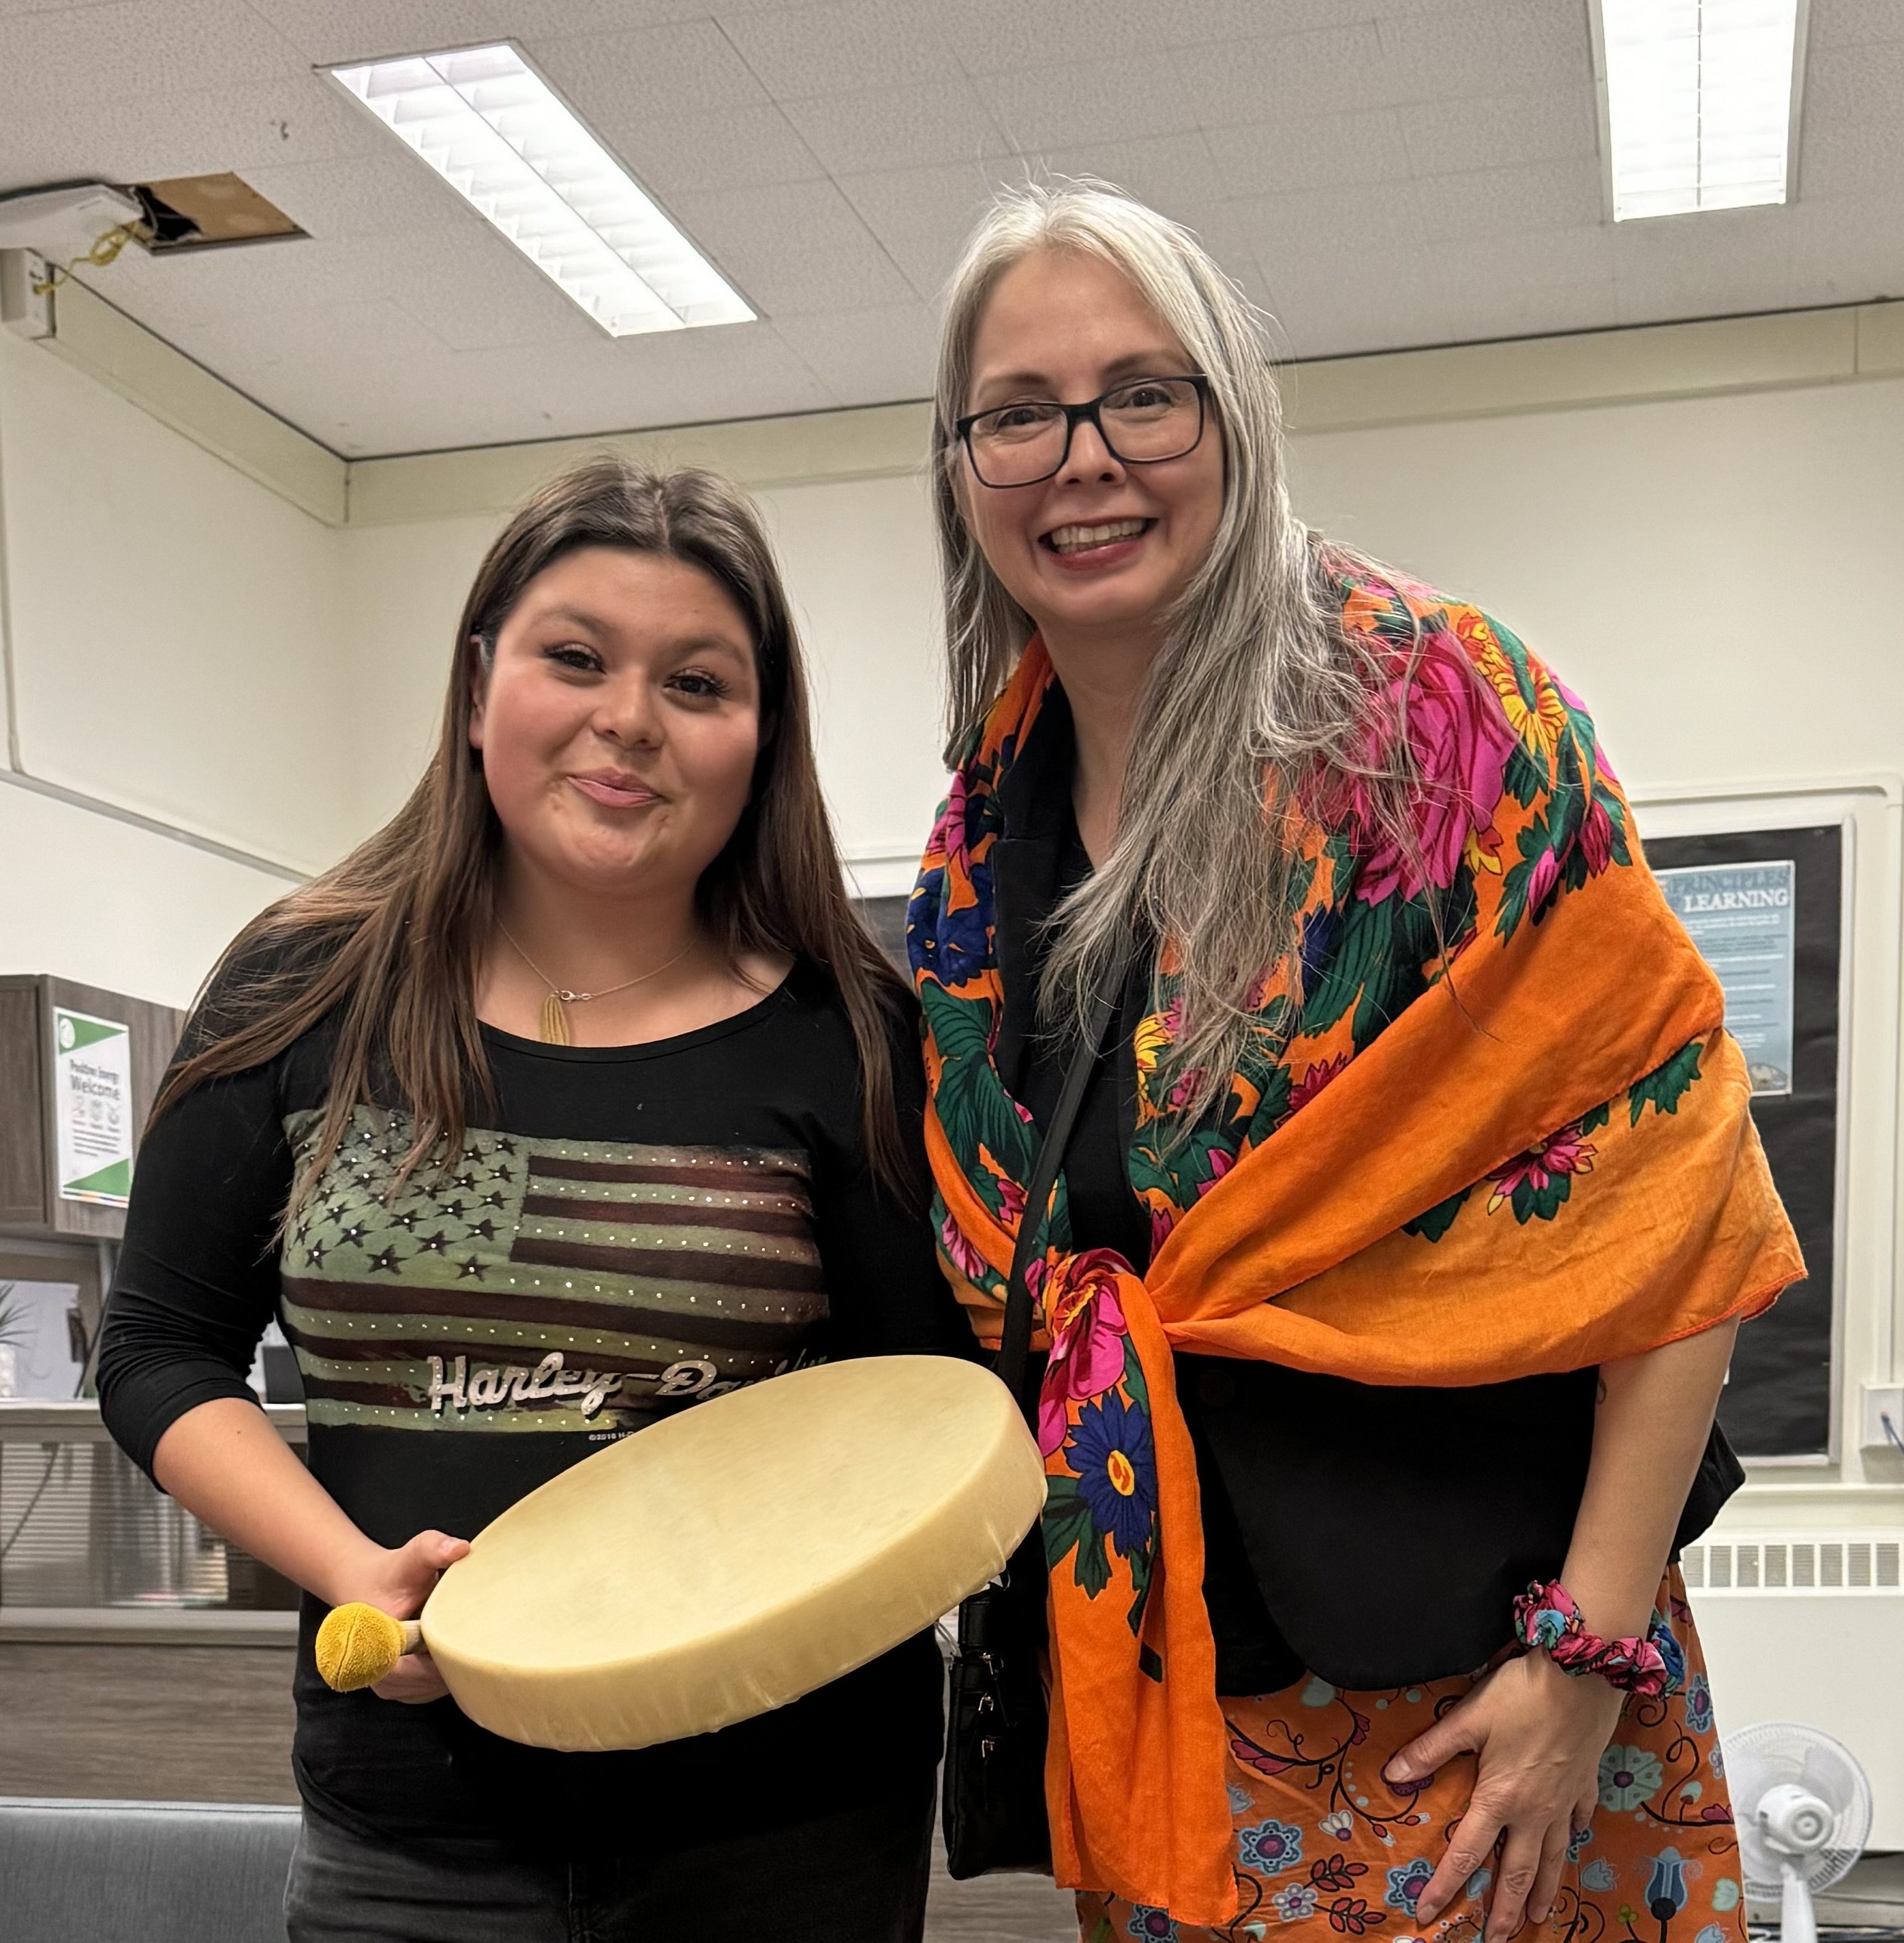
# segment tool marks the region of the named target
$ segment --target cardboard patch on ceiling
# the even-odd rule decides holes
[[[219,173],[130,184],[146,213],[141,240],[153,254],[168,253],[302,237],[306,232],[234,173]]]

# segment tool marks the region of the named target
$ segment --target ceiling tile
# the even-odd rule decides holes
[[[1597,166],[1590,157],[1578,160],[1424,178],[1416,184],[1424,237],[1431,243],[1480,234],[1585,227],[1599,220],[1603,212],[1603,197]]]
[[[1861,194],[1887,194],[1895,202],[1904,199],[1904,111],[1884,120],[1854,114],[1830,119],[1815,116],[1803,130],[1796,174],[1797,206],[1811,200]]]
[[[1904,251],[1899,244],[1898,198],[1894,195],[1808,200],[1786,211],[1793,303],[1834,303],[1904,296]]]
[[[1453,110],[1479,97],[1566,87],[1591,90],[1593,70],[1587,9],[1576,0],[1491,0],[1491,5],[1447,5],[1383,20],[1379,25],[1384,87],[1392,100],[1448,102]]]
[[[252,169],[246,180],[314,237],[339,238],[415,231],[427,233],[448,225],[459,228],[481,221],[450,187],[398,143],[385,139],[382,153],[341,160]]]
[[[1323,30],[1237,41],[1223,48],[1220,62],[1184,54],[1179,67],[1195,97],[1197,118],[1206,129],[1261,122],[1286,115],[1299,119],[1384,105],[1394,95],[1385,90],[1382,47],[1375,23],[1364,20]]]
[[[520,439],[577,436],[616,430],[824,408],[833,403],[825,388],[766,326],[730,327],[749,339],[744,355],[736,358],[732,346],[709,343],[730,335],[729,328],[612,340],[597,335],[581,352],[554,361],[531,346],[451,353],[407,382],[398,366],[379,361],[370,344],[339,345],[324,362],[314,357],[286,374],[297,414],[327,413],[327,422],[311,421],[311,429],[349,457]]]
[[[1280,299],[1293,273],[1333,278],[1348,273],[1358,280],[1379,277],[1383,260],[1393,255],[1412,253],[1420,243],[1421,216],[1413,183],[1402,182],[1302,192],[1275,197],[1240,199],[1234,205],[1251,240],[1255,256],[1272,293]]]
[[[165,261],[130,252],[88,280],[132,315],[317,435],[360,453],[800,409],[922,390],[932,358],[933,302],[991,192],[1038,174],[1090,172],[1119,181],[1193,227],[1305,357],[1895,294],[1904,275],[1904,5],[1899,0],[1813,0],[1797,203],[1614,228],[1603,222],[1586,17],[1580,0],[0,0],[0,187],[94,174],[109,180],[236,168],[308,224],[312,240]],[[772,321],[613,342],[311,67],[311,63],[515,36]]]
[[[1268,309],[1271,293],[1256,258],[1252,234],[1243,212],[1245,206],[1234,201],[1224,201],[1189,212],[1183,219],[1224,273],[1259,308]]]
[[[1257,122],[1209,129],[1205,138],[1228,194],[1246,197],[1271,195],[1302,190],[1353,185],[1405,178],[1413,172],[1394,110],[1376,109],[1331,116],[1277,116]]]
[[[135,249],[125,250],[111,265],[85,273],[91,288],[190,352],[190,343],[175,334],[182,329],[247,319],[266,335],[268,313],[329,302],[370,301],[384,295],[387,271],[370,240],[296,239],[156,259]]]
[[[1820,124],[1842,131],[1856,126],[1871,126],[1895,131],[1904,112],[1904,39],[1862,46],[1816,50],[1808,62],[1801,122],[1801,143],[1809,141],[1812,130]]]
[[[973,73],[997,73],[1014,67],[1068,67],[1083,56],[1139,55],[1158,49],[1207,48],[1218,59],[1228,44],[1271,33],[1291,34],[1339,26],[1346,20],[1373,18],[1378,7],[1370,0],[1175,0],[1161,8],[1151,0],[936,0],[938,30]]]
[[[574,36],[529,47],[529,51],[552,81],[610,144],[617,144],[627,129],[649,119],[682,117],[766,101],[768,94],[723,33],[711,20],[700,19],[620,33]]]
[[[779,334],[841,404],[868,404],[927,398],[933,388],[940,323],[936,305],[916,303],[862,311],[850,318],[813,318],[790,319],[778,327]]]
[[[274,313],[270,333],[262,339],[240,317],[223,318],[204,332],[202,342],[221,362],[246,373],[253,384],[265,387],[268,374],[295,369],[314,358],[329,360],[342,346],[370,352],[380,364],[415,358],[437,358],[449,347],[424,324],[389,298],[358,302],[289,308]]]
[[[302,73],[305,64],[293,45],[246,8],[210,5],[184,8],[160,0],[121,0],[121,3],[0,19],[0,113],[51,93],[74,103],[59,82],[67,76],[83,104],[262,81]]]
[[[916,85],[958,75],[961,66],[951,47],[937,33],[930,9],[906,4],[906,0],[834,0],[829,4],[721,17],[723,28],[754,72],[777,99],[864,91],[868,88]]]
[[[243,173],[261,165],[321,160],[373,150],[387,140],[371,120],[317,77],[303,71],[276,79],[216,89],[119,97],[108,113],[78,113],[69,98],[37,97],[9,105],[7,82],[0,79],[0,186],[79,178],[119,182],[232,170]]]
[[[326,64],[463,46],[492,40],[514,39],[531,51],[565,36],[627,30],[670,21],[705,17],[711,10],[710,0],[247,0],[251,11],[271,20],[311,64]]]
[[[902,302],[914,294],[903,274],[836,184],[826,181],[770,185],[749,191],[698,192],[676,198],[676,213],[759,311],[769,318]]]
[[[1614,232],[1611,225],[1597,222],[1580,227],[1465,235],[1435,254],[1450,266],[1450,276],[1468,289],[1470,301],[1483,313],[1519,285],[1554,289],[1588,284],[1611,284],[1615,273]]]
[[[1199,132],[1139,140],[1107,142],[1042,152],[1026,158],[1036,174],[1060,178],[1089,178],[1107,182],[1175,218],[1187,221],[1190,210],[1205,209],[1224,200],[1221,178]]]
[[[873,172],[841,178],[838,184],[890,258],[899,265],[915,295],[928,300],[935,298],[953,269],[966,240],[993,194],[994,178],[978,165],[961,163],[926,169]]]
[[[967,80],[948,76],[926,85],[881,88],[789,100],[784,113],[829,172],[839,175],[973,160],[1010,154],[1011,147]]]
[[[1454,315],[1447,311],[1435,281],[1423,276],[1422,260],[1403,252],[1384,260],[1379,267],[1327,277],[1302,274],[1286,277],[1273,308],[1292,358],[1302,359],[1358,355],[1447,342],[1458,333]]]
[[[1614,228],[1614,264],[1619,298],[1619,321],[1639,323],[1724,315],[1781,307],[1787,300],[1791,228],[1783,209],[1762,208],[1713,212],[1624,223]]]
[[[1599,133],[1595,100],[1590,90],[1571,86],[1519,95],[1499,95],[1467,101],[1411,104],[1397,111],[1413,171],[1424,176],[1599,154]]]
[[[1026,151],[1069,147],[1104,138],[1128,139],[1193,130],[1199,122],[1193,91],[1175,57],[1144,54],[1054,67],[1016,68],[979,77],[974,84],[998,122],[1017,147]]]
[[[690,116],[623,123],[615,150],[645,187],[665,201],[679,194],[700,191],[742,190],[778,183],[822,179],[828,172],[776,104],[760,101],[732,109],[704,111]]]
[[[458,352],[512,346],[540,346],[551,358],[587,353],[612,339],[553,284],[503,239],[482,228],[460,240],[438,234],[395,234],[367,239],[361,255],[380,265],[376,282],[442,341]]]
[[[1811,50],[1904,40],[1904,12],[1894,0],[1814,0],[1810,9],[1807,26],[1807,45]]]

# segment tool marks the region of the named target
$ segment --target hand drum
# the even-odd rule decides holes
[[[318,1638],[318,1666],[334,1686],[372,1684],[420,1635],[460,1706],[481,1725],[518,1742],[564,1750],[630,1749],[699,1734],[779,1707],[862,1665],[923,1628],[1001,1570],[1038,1516],[1045,1498],[1044,1464],[1008,1391],[983,1368],[948,1358],[893,1356],[825,1365],[772,1379],[682,1410],[587,1458],[519,1501],[481,1532],[408,1625],[361,1605],[337,1608]]]

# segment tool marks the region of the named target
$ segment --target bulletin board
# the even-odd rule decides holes
[[[1845,829],[1834,824],[1647,839],[1645,854],[1667,896],[1727,990],[1727,1024],[1739,1040],[1754,1081],[1752,1113],[1777,1187],[1797,1232],[1810,1273],[1770,1310],[1741,1329],[1719,1414],[1729,1438],[1741,1455],[1761,1458],[1822,1455],[1829,1450],[1834,1396],[1832,1372],[1841,1197],[1840,1117],[1846,884]]]

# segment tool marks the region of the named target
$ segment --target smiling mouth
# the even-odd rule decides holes
[[[1101,548],[1142,535],[1154,522],[1147,519],[1128,519],[1091,525],[1070,524],[1060,526],[1042,536],[1040,544],[1061,555],[1072,556]]]

